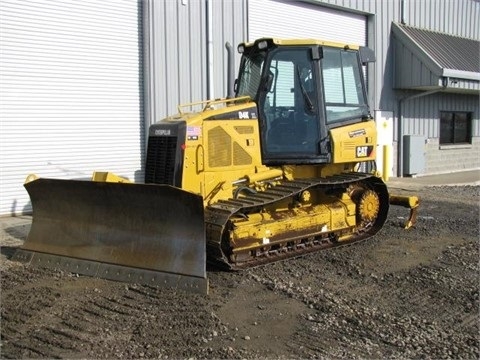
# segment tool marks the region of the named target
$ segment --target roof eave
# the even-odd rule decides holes
[[[391,27],[393,32],[398,39],[400,41],[422,61],[425,65],[431,71],[437,75],[441,76],[443,69],[428,53],[423,50],[421,46],[408,35],[400,26],[393,22]]]
[[[475,72],[452,69],[442,67],[439,63],[424,50],[420,44],[419,44],[400,26],[394,22],[392,24],[392,31],[399,41],[405,45],[431,72],[440,77],[449,77],[466,80],[480,81],[480,72]]]
[[[442,76],[447,77],[469,80],[480,81],[480,73],[476,72],[465,71],[452,69],[443,69],[442,74]]]

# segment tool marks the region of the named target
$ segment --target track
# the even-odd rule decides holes
[[[347,173],[324,178],[295,180],[291,181],[285,180],[261,193],[248,193],[244,196],[221,201],[207,207],[205,214],[207,246],[208,261],[213,264],[235,270],[243,269],[257,266],[276,261],[299,256],[337,245],[343,245],[363,240],[372,236],[380,230],[387,216],[388,208],[388,194],[385,184],[378,178],[366,173]],[[229,252],[233,249],[228,249],[228,233],[231,226],[229,222],[232,217],[240,215],[246,217],[253,213],[258,213],[268,207],[289,199],[293,202],[303,191],[319,191],[326,192],[337,191],[346,192],[349,187],[356,184],[361,184],[372,189],[378,194],[381,208],[375,221],[363,227],[359,225],[346,241],[338,242],[338,238],[345,235],[345,230],[301,234],[294,237],[287,235],[272,245],[256,249],[254,255],[246,253],[241,261],[232,261]]]

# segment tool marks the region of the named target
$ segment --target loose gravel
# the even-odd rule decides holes
[[[421,205],[417,226],[409,230],[401,229],[407,214],[407,209],[392,207],[385,226],[376,237],[357,244],[337,248],[236,273],[209,270],[210,294],[206,296],[189,294],[177,291],[90,278],[57,271],[31,268],[9,260],[15,248],[25,237],[29,225],[4,229],[9,236],[2,237],[1,276],[1,358],[185,359],[280,359],[303,358],[352,359],[479,359],[479,213],[480,187],[476,186],[423,188],[419,190]]]

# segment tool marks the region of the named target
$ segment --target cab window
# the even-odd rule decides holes
[[[279,49],[272,53],[269,63],[269,74],[273,79],[265,100],[263,104],[263,112],[266,118],[267,135],[266,144],[266,151],[271,154],[285,156],[296,153],[316,154],[317,150],[318,137],[318,113],[317,94],[314,84],[315,76],[308,48],[294,49]]]
[[[362,70],[358,61],[356,52],[340,49],[329,48],[325,47],[323,50],[322,69],[324,93],[327,123],[358,117],[368,116],[368,108],[366,102],[365,94],[363,90],[362,75]]]

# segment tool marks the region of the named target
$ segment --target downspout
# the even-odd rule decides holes
[[[403,177],[403,118],[402,107],[404,102],[423,97],[431,95],[443,91],[447,88],[448,80],[447,78],[444,78],[442,84],[442,88],[428,91],[419,94],[415,94],[408,96],[402,98],[398,100],[398,126],[397,131],[398,129],[397,150],[397,177]]]
[[[208,65],[207,70],[208,77],[207,82],[207,99],[214,99],[214,72],[213,49],[213,0],[206,0],[207,14],[207,61]]]

